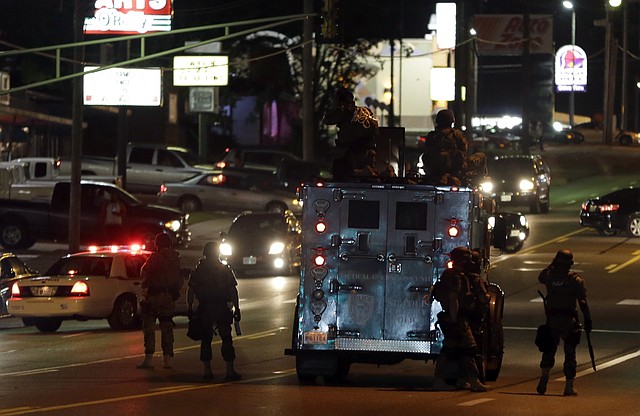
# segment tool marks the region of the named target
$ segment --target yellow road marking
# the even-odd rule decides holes
[[[96,405],[113,403],[136,399],[153,397],[189,391],[218,388],[219,387],[231,384],[245,384],[258,382],[281,378],[288,376],[295,373],[295,369],[282,370],[278,374],[267,376],[243,380],[231,383],[192,385],[177,386],[173,388],[161,389],[149,392],[111,398],[52,406],[33,408],[25,407],[4,410],[0,415],[5,416],[13,416],[36,413],[41,413],[89,406]]]
[[[608,273],[613,273],[617,272],[630,265],[640,260],[640,255],[637,255],[637,251],[633,253],[635,256],[624,263],[608,270]]]

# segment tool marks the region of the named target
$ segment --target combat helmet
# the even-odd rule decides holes
[[[472,256],[472,253],[470,249],[464,246],[460,246],[456,247],[451,251],[449,255],[452,261],[455,262],[465,262],[471,260]]]
[[[570,266],[574,264],[572,251],[568,249],[562,249],[557,252],[555,257],[553,261],[554,264],[565,266]]]

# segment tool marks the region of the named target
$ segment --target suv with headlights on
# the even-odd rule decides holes
[[[300,268],[301,233],[301,223],[291,211],[287,210],[283,213],[245,211],[236,217],[227,232],[221,232],[220,258],[222,262],[230,266],[238,278],[250,272],[260,272],[272,274],[293,274]]]
[[[483,184],[483,188],[494,198],[499,209],[505,206],[519,205],[528,206],[531,213],[549,213],[551,174],[548,166],[539,155],[501,155],[489,160],[488,167],[490,182]]]

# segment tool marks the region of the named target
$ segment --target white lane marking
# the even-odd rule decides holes
[[[464,402],[456,404],[459,406],[468,407],[469,407],[477,405],[496,400],[497,399],[491,398],[483,398],[481,399],[477,399]]]
[[[79,333],[71,334],[62,336],[61,338],[71,338],[80,336],[88,334],[90,334],[90,332],[81,332]]]
[[[287,300],[282,303],[284,304],[291,304],[296,303],[296,299],[290,299],[292,300]]]
[[[612,360],[607,362],[601,363],[597,365],[597,369],[601,370],[617,365],[635,358],[640,357],[640,350],[626,355]],[[590,374],[594,373],[594,371],[590,366],[589,368],[580,372],[576,374],[576,378],[584,376]],[[564,381],[565,377],[554,379],[557,381]]]
[[[640,305],[640,299],[626,299],[617,303],[617,305],[627,305],[636,306]]]
[[[538,296],[539,297],[534,298],[529,301],[531,303],[542,303],[543,301],[543,299],[542,298]]]
[[[640,334],[640,330],[612,330],[596,329],[591,332],[596,333],[621,334],[630,334],[634,335],[636,334]],[[518,330],[533,331],[537,331],[537,327],[503,327],[503,329],[508,330]]]

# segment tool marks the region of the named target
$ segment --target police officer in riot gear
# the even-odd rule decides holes
[[[484,392],[488,388],[479,381],[479,373],[475,360],[477,345],[470,324],[469,320],[474,308],[474,296],[470,280],[464,273],[469,268],[472,257],[471,251],[466,247],[461,246],[453,249],[450,254],[453,266],[442,273],[440,280],[443,288],[440,302],[443,308],[442,312],[438,314],[438,324],[443,331],[444,337],[442,350],[436,361],[434,389],[443,390],[450,390],[455,387],[450,385],[444,380],[450,378],[447,369],[452,362],[457,362],[462,376],[459,380],[458,387],[467,388],[474,392]]]
[[[236,278],[232,270],[227,266],[221,263],[219,259],[219,244],[215,242],[207,242],[203,249],[203,257],[189,277],[189,289],[187,297],[189,312],[191,316],[194,297],[198,300],[197,314],[201,318],[203,334],[201,341],[200,358],[204,367],[204,379],[212,381],[213,375],[211,366],[212,354],[212,341],[215,327],[222,341],[221,350],[222,357],[226,365],[225,381],[233,381],[241,379],[241,375],[234,370],[234,363],[236,356],[232,338],[231,327],[233,321],[239,322],[241,318]]]
[[[587,300],[587,294],[584,280],[576,273],[570,270],[573,263],[573,253],[566,248],[558,251],[551,264],[542,271],[537,280],[546,287],[545,310],[550,339],[543,351],[540,363],[541,375],[537,388],[538,394],[545,394],[550,372],[555,362],[555,355],[561,338],[564,343],[564,361],[563,370],[566,380],[564,395],[569,396],[577,395],[574,385],[577,364],[576,359],[576,347],[580,341],[581,326],[576,305],[580,306],[584,319],[584,330],[588,332],[592,331],[592,323]]]
[[[156,252],[152,253],[142,267],[140,273],[143,280],[141,284],[142,292],[142,312],[145,358],[136,368],[153,368],[152,360],[155,349],[155,330],[156,320],[159,321],[161,332],[161,346],[163,353],[163,368],[171,369],[171,359],[174,355],[173,346],[174,341],[173,328],[174,324],[172,320],[175,312],[175,301],[179,298],[180,290],[183,284],[183,278],[181,274],[180,255],[172,246],[172,239],[168,234],[160,233],[155,237]]]

